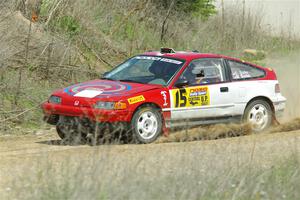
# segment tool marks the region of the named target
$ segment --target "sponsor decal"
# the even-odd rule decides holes
[[[208,94],[207,93],[207,87],[202,87],[204,88],[194,88],[190,89],[190,97],[199,96]]]
[[[177,60],[170,59],[164,58],[163,58],[159,61],[166,62],[167,62],[179,65],[180,64],[182,64],[182,62]]]
[[[161,91],[161,95],[163,96],[164,102],[163,106],[167,106],[168,105],[167,100],[167,94],[166,96],[167,92],[165,91]]]
[[[143,95],[138,95],[140,96],[136,96],[128,99],[128,103],[130,104],[134,104],[140,102],[145,101],[145,99]]]
[[[178,65],[182,64],[184,62],[176,60],[167,58],[156,57],[150,56],[138,56],[134,58],[137,59],[150,60],[157,61],[166,62]]]
[[[203,106],[210,105],[210,101],[209,88],[207,87],[191,87],[189,88],[184,88],[171,90],[173,101],[174,102],[172,106],[173,107],[177,108],[178,107],[188,107]]]

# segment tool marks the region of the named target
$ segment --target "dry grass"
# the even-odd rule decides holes
[[[256,137],[236,138],[232,140],[205,141],[189,143],[138,145],[103,145],[91,148],[86,146],[71,147],[65,146],[49,146],[39,143],[29,144],[30,141],[14,140],[1,142],[1,147],[6,147],[1,151],[0,192],[2,199],[179,199],[275,199],[299,199],[300,194],[298,189],[300,185],[299,160],[299,155],[298,143],[293,143],[297,134],[292,134],[288,137],[282,137],[278,134],[275,138],[267,135],[260,135]],[[22,146],[18,146],[5,148],[10,144],[17,144]]]

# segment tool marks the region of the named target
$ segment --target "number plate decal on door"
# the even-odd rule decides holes
[[[178,108],[179,107],[190,107],[201,106],[210,105],[210,98],[209,91],[208,87],[188,87],[190,88],[185,88],[175,89],[171,90],[173,102],[172,107]]]

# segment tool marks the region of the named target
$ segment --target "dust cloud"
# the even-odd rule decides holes
[[[286,122],[290,120],[295,118],[300,117],[300,51],[296,51],[285,55],[276,55],[270,56],[266,60],[267,67],[270,67],[274,69],[277,75],[281,88],[281,92],[287,99],[286,109],[283,117],[279,120],[282,122]]]

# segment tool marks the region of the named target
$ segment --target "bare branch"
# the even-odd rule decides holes
[[[113,65],[109,63],[109,62],[104,59],[98,54],[97,53],[94,49],[83,40],[82,41],[82,42],[86,48],[88,48],[94,55],[98,60],[107,65],[111,67],[113,67]]]
[[[38,109],[39,106],[38,106],[25,110],[22,112],[18,114],[13,116],[0,121],[0,123],[1,123],[15,119],[22,115],[23,115],[28,112],[32,111],[36,109]]]
[[[166,15],[162,24],[161,33],[161,38],[160,36],[161,43],[163,42],[166,31],[167,30],[165,26],[166,26],[166,23],[171,13],[171,11],[173,8],[175,4],[174,5],[175,1],[176,0],[172,0],[168,9],[168,11]]]

